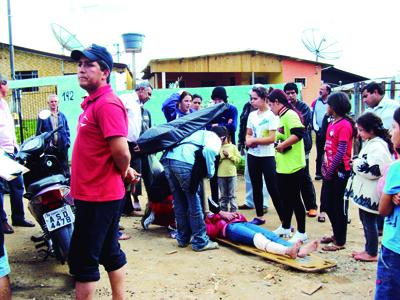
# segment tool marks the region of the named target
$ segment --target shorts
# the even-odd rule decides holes
[[[9,265],[7,253],[5,247],[4,248],[4,254],[1,258],[0,256],[0,278],[1,278],[8,275],[10,272],[10,267]]]
[[[117,270],[126,264],[126,257],[124,253],[121,249],[118,240],[118,231],[120,215],[120,206],[123,201],[91,202],[75,200],[76,212],[76,216],[68,261],[70,272],[75,278],[76,281],[83,282],[91,282],[100,280],[99,264],[103,265],[106,271],[109,272]]]

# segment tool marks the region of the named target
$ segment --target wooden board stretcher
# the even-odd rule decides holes
[[[269,253],[247,245],[239,244],[224,239],[218,238],[216,240],[221,243],[231,246],[251,254],[257,255],[272,261],[283,264],[298,270],[305,272],[316,272],[337,266],[335,262],[322,258],[314,254],[310,254],[303,258],[299,258],[293,259],[285,256]]]

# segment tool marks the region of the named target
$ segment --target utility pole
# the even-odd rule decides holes
[[[12,40],[12,32],[11,13],[11,9],[10,0],[7,0],[8,12],[8,21],[9,43],[9,50],[10,64],[11,76],[12,80],[15,80],[14,57],[14,48]],[[19,120],[19,129],[21,141],[21,144],[24,140],[23,135],[22,112],[21,105],[20,89],[13,89],[12,91],[13,103],[14,107],[17,107],[18,116]]]

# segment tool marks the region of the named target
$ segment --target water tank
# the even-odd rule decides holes
[[[141,52],[142,48],[143,38],[144,40],[144,36],[143,34],[135,33],[126,33],[121,35],[124,43],[125,51],[128,52],[134,52],[138,53]]]

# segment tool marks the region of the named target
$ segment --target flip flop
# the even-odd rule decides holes
[[[120,237],[119,236],[118,240],[127,240],[131,238],[131,236],[125,233],[122,233]]]
[[[331,245],[327,245],[323,247],[322,248],[323,251],[328,251],[332,252],[341,250],[345,249],[345,246],[340,246],[333,244]]]
[[[324,236],[320,239],[320,243],[323,244],[327,244],[335,242],[335,240],[334,236]]]
[[[355,260],[365,262],[376,262],[378,261],[378,257],[377,256],[373,257],[367,254],[367,253],[363,253],[365,254],[355,255],[354,258]]]

